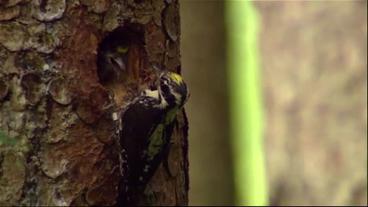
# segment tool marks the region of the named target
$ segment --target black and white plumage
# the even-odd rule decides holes
[[[157,90],[146,90],[130,104],[127,107],[121,118],[122,122],[122,128],[120,138],[120,144],[125,151],[127,159],[127,171],[124,180],[127,190],[124,203],[132,202],[131,194],[138,189],[143,190],[156,171],[161,162],[166,156],[170,146],[170,142],[176,116],[178,110],[182,108],[188,97],[188,93],[186,85],[179,74],[171,72],[163,72],[160,76]]]

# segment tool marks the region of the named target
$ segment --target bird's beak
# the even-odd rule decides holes
[[[116,68],[120,71],[124,71],[126,70],[126,66],[122,58],[120,57],[113,57],[112,56],[111,61],[115,68]]]

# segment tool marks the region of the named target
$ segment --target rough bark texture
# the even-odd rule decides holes
[[[367,205],[367,199],[367,13],[367,1],[279,1],[277,2],[256,2],[262,18],[262,31],[260,36],[267,121],[266,139],[267,169],[269,180],[271,205]]]
[[[112,114],[124,107],[132,97],[149,84],[153,66],[167,70],[180,72],[178,1],[159,1],[133,0],[123,1],[101,0],[96,1],[88,0],[0,0],[0,205],[114,205],[118,196],[117,188],[120,177],[116,132],[117,122],[113,120]],[[152,196],[141,195],[141,203],[156,205],[187,205],[188,176],[187,149],[186,137],[187,131],[185,113],[178,114],[179,124],[173,135],[173,143],[169,156],[169,171],[160,166],[145,191]],[[129,53],[128,66],[139,76],[132,78],[133,83],[115,83],[101,84],[98,77],[96,60],[100,44],[110,33],[126,27],[130,30],[132,24],[139,29],[128,32],[139,33],[141,40],[140,45],[130,45],[139,48]]]

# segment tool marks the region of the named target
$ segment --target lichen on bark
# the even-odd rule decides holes
[[[166,21],[171,21],[169,15],[165,15],[166,7],[170,7],[170,14],[178,10],[178,2],[151,1],[71,0],[6,0],[0,2],[0,205],[112,205],[116,203],[118,184],[121,177],[119,167],[116,127],[118,123],[111,116],[125,106],[135,93],[131,93],[148,85],[145,72],[150,71],[154,66],[165,70],[178,71],[180,67],[179,38],[173,37],[173,32],[178,31],[179,24],[177,16],[172,21],[169,32],[165,30],[162,15]],[[99,45],[109,33],[128,24],[138,24],[142,30],[144,45],[131,56],[132,61],[146,64],[138,64],[139,83],[142,87],[132,88],[123,84],[118,84],[112,88],[99,82],[96,61]],[[161,167],[156,174],[147,188],[146,193],[141,195],[141,202],[145,204],[182,205],[187,204],[187,166],[185,134],[186,128],[183,120],[179,117],[179,123],[174,136],[175,142],[169,156],[170,164],[169,172]],[[117,90],[121,91],[122,96],[114,94]]]

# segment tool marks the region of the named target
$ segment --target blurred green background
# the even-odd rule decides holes
[[[183,74],[190,88],[191,96],[186,108],[189,117],[190,165],[190,205],[360,205],[367,205],[367,1],[256,1],[184,0],[180,2],[181,8],[181,46]]]

